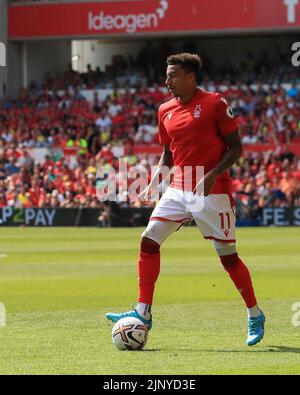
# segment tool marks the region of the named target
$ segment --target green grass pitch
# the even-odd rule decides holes
[[[0,302],[5,304],[7,312],[7,325],[0,328],[0,374],[248,374],[300,374],[300,328],[292,325],[292,305],[300,300],[300,228],[252,228],[238,229],[239,253],[251,270],[257,295],[267,317],[265,339],[253,348],[245,347],[246,329],[246,313],[242,301],[216,256],[210,242],[203,239],[196,228],[188,227],[171,236],[162,247],[162,261],[161,274],[157,284],[153,311],[154,322],[145,351],[138,352],[122,352],[115,350],[111,342],[111,325],[104,317],[105,312],[112,311],[120,312],[130,310],[130,302],[135,302],[137,294],[136,263],[141,229],[121,229],[53,228],[49,229],[35,228],[0,228]]]

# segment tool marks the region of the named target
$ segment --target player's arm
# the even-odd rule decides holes
[[[141,200],[145,202],[149,202],[149,200],[151,192],[155,192],[155,191],[160,183],[161,182],[165,179],[166,179],[170,172],[172,167],[173,167],[173,160],[172,153],[170,150],[170,145],[164,145],[163,152],[160,159],[155,172],[149,184],[145,190],[139,196]]]
[[[162,155],[158,164],[158,167],[162,168],[164,166],[169,167],[170,170],[173,166],[173,158],[172,153],[170,149],[170,145],[164,145],[163,151]]]
[[[228,149],[227,151],[217,166],[213,169],[213,174],[214,172],[217,176],[218,175],[222,173],[226,170],[230,168],[241,156],[243,152],[243,150],[241,141],[238,130],[234,132],[229,134],[225,136],[224,137],[225,140],[227,144]]]
[[[198,190],[201,183],[204,190],[204,196],[207,196],[215,183],[217,176],[222,173],[228,169],[241,157],[243,150],[242,145],[238,131],[235,131],[225,136],[224,137],[228,148],[226,152],[217,166],[207,173],[203,178],[198,184],[194,192],[202,193]]]

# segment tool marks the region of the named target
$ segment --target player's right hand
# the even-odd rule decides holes
[[[138,195],[139,199],[143,205],[150,205],[152,203],[151,194],[151,189],[148,187]]]

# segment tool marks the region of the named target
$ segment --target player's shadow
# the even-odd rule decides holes
[[[199,350],[199,352],[208,352],[227,353],[273,353],[300,353],[300,348],[289,347],[281,346],[266,346],[266,348],[264,349],[248,348],[244,350]]]
[[[244,350],[240,350],[224,349],[220,350],[216,349],[197,349],[199,350],[191,349],[184,349],[180,348],[175,351],[178,352],[183,352],[210,353],[273,353],[271,352],[278,353],[300,353],[300,348],[281,346],[266,346],[266,348],[262,349],[251,348],[251,349],[248,348]],[[171,352],[176,350],[167,349],[147,349],[142,351],[147,352],[168,351]]]
[[[271,346],[269,347],[277,349],[275,351],[275,352],[290,353],[300,353],[300,348],[291,347],[281,346]]]

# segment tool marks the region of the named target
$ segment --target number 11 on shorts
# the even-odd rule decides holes
[[[220,212],[219,214],[221,221],[221,229],[230,229],[231,225],[230,220],[230,213],[228,212]],[[225,221],[227,225],[225,228]]]

